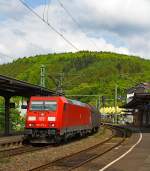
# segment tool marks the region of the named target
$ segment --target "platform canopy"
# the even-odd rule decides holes
[[[6,76],[0,75],[0,96],[19,96],[28,97],[36,95],[45,95],[43,96],[52,95],[59,95],[54,91],[52,91],[43,87],[35,85],[22,81],[11,78]]]
[[[135,93],[133,98],[132,101],[131,101],[123,106],[123,108],[127,108],[132,109],[139,108],[137,107],[142,106],[146,104],[149,104],[150,100],[150,93]]]

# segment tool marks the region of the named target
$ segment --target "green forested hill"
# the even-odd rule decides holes
[[[66,94],[97,94],[104,95],[109,99],[114,97],[114,90],[116,82],[118,86],[118,93],[120,96],[124,94],[126,89],[135,85],[141,82],[150,82],[150,60],[147,60],[137,57],[105,52],[90,52],[84,51],[82,52],[72,53],[52,54],[44,55],[40,55],[33,57],[25,58],[16,60],[11,63],[2,65],[0,67],[0,74],[9,76],[32,83],[36,84],[40,84],[40,67],[43,63],[46,67],[46,87],[51,89],[55,89],[55,85],[51,78],[59,76],[56,74],[63,72],[64,74],[63,87]],[[89,101],[94,97],[89,98],[84,99],[82,100]]]

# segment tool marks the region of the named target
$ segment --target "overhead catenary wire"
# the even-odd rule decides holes
[[[51,0],[49,0],[47,10],[47,22],[49,22],[49,9]]]
[[[48,21],[47,23],[45,19],[44,19],[35,11],[26,3],[22,0],[18,0],[29,10],[37,17],[43,22],[48,25],[48,27],[54,31],[56,33],[65,41],[76,50],[79,51],[79,49],[69,40],[61,33],[56,29],[55,30],[55,26],[54,28]]]
[[[68,15],[73,21],[75,23],[76,23],[77,26],[80,27],[80,25],[72,15],[69,11],[60,0],[57,0],[59,4],[65,11]]]
[[[83,30],[81,26],[73,16],[70,12],[64,5],[61,1],[62,0],[57,0],[57,1],[59,4],[64,10],[72,20],[83,33],[86,34],[84,30]],[[90,39],[88,39],[93,45],[94,46],[97,51],[98,49],[98,48],[94,41]]]
[[[49,22],[49,9],[51,0],[44,0],[44,4],[43,15],[43,20],[46,20],[44,21]]]
[[[43,15],[43,21],[45,19],[45,15],[46,7],[47,0],[44,0],[44,4],[45,2],[44,6]]]

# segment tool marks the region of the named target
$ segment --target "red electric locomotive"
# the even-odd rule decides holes
[[[71,137],[78,135],[83,136],[90,133],[95,132],[99,129],[100,123],[100,116],[98,111],[93,107],[75,100],[66,99],[65,97],[60,96],[56,97],[50,96],[39,97],[35,96],[30,98],[30,102],[28,103],[26,119],[25,130],[25,134],[27,139],[32,143],[49,143],[54,142],[59,143],[62,139],[66,140]]]

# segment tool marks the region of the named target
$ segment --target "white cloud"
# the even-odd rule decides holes
[[[85,25],[86,21],[89,25],[89,21],[95,28],[100,27],[105,27],[105,29],[112,29],[123,26],[132,27],[146,28],[150,28],[150,24],[149,20],[150,16],[150,2],[147,0],[125,0],[127,1],[119,0],[92,0],[93,1],[88,0],[84,0],[80,1],[81,0],[75,0],[76,4],[80,4],[80,9],[82,12],[76,14],[78,18],[78,19],[82,20]],[[77,5],[72,7],[75,11]],[[67,1],[65,0],[66,1],[66,5],[67,5]]]
[[[56,0],[51,0],[49,8],[49,22],[58,30],[80,50],[91,50],[110,51],[128,54],[134,54],[149,57],[150,49],[150,43],[147,39],[150,35],[149,31],[150,27],[150,1],[146,0],[125,0],[127,1],[119,0],[74,0],[61,0],[69,11],[76,19],[80,25],[81,29],[87,33],[83,33],[72,21],[58,4]],[[0,3],[0,14],[4,14],[5,20],[0,18],[0,52],[5,54],[14,58],[44,53],[75,51],[72,47],[65,42],[61,37],[54,32],[20,4],[18,0],[10,0],[9,3],[2,0]],[[40,5],[35,9],[42,17],[44,6]],[[47,11],[45,14],[45,19],[47,19],[46,15]],[[5,61],[9,61],[7,57]],[[96,49],[93,44],[96,44]]]
[[[23,10],[24,8],[20,3],[18,0],[11,0],[7,1],[5,0],[1,0],[0,3],[0,16],[4,16],[1,18],[7,19],[7,17],[15,17],[19,20],[20,17],[26,13],[27,12]]]

